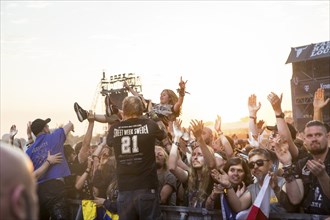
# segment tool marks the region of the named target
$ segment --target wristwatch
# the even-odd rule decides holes
[[[283,112],[279,115],[276,115],[276,118],[283,118],[284,119],[285,114]]]

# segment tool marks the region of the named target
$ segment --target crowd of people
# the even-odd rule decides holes
[[[330,216],[330,132],[329,125],[323,123],[322,110],[327,106],[330,100],[325,98],[324,89],[320,88],[315,92],[313,105],[314,109],[314,118],[305,125],[304,131],[297,131],[292,123],[287,122],[281,106],[282,96],[271,92],[267,97],[276,119],[276,126],[265,126],[265,122],[256,118],[261,105],[254,94],[247,97],[249,118],[249,133],[247,139],[239,142],[235,136],[230,137],[223,132],[221,124],[221,117],[217,116],[213,128],[205,126],[202,119],[192,119],[189,127],[183,127],[180,118],[183,113],[184,100],[187,82],[180,78],[178,95],[172,90],[166,89],[161,92],[159,103],[154,103],[136,92],[125,81],[123,87],[132,93],[122,101],[122,106],[115,106],[111,94],[105,96],[106,112],[99,114],[84,109],[78,103],[74,103],[74,109],[80,122],[87,120],[88,126],[82,141],[72,146],[66,143],[66,136],[75,129],[71,121],[59,128],[50,129],[48,125],[51,119],[37,119],[27,124],[27,142],[23,139],[16,139],[17,129],[15,125],[11,127],[9,133],[2,136],[0,160],[1,192],[1,219],[27,219],[31,220],[60,219],[69,219],[68,199],[93,201],[100,213],[110,212],[114,219],[162,219],[161,205],[174,206],[182,206],[212,210],[221,210],[224,197],[234,215],[250,208],[256,199],[266,178],[270,178],[269,183],[271,189],[269,205],[271,213],[306,213]],[[109,130],[97,144],[92,144],[94,122],[108,124]],[[76,219],[85,218],[82,213]]]

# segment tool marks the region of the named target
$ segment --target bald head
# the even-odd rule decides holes
[[[207,145],[211,145],[213,140],[213,136],[212,129],[211,129],[208,127],[203,127],[202,137],[205,142]]]
[[[33,167],[32,163],[28,157],[19,149],[15,147],[11,146],[4,142],[0,142],[0,190],[0,201],[1,199],[0,208],[0,219],[37,219],[38,211],[38,207],[36,191],[36,184],[35,179],[33,173]]]

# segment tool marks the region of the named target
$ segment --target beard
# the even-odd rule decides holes
[[[325,147],[326,148],[322,148],[312,149],[308,151],[313,155],[318,155],[322,154],[326,152],[327,148]]]
[[[311,149],[308,149],[311,154],[315,155],[319,155],[325,153],[328,147],[326,146],[322,146],[322,144],[318,142],[314,141],[316,142],[312,142],[309,148]],[[314,144],[320,145],[314,148],[313,145],[316,145]]]

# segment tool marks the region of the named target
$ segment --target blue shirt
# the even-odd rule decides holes
[[[45,162],[48,156],[48,152],[49,150],[51,155],[61,152],[62,156],[62,162],[60,163],[51,165],[43,175],[38,179],[38,183],[44,182],[48,180],[59,178],[67,176],[71,174],[66,160],[64,156],[64,143],[66,139],[66,136],[63,128],[58,128],[53,133],[49,134],[42,134],[37,137],[34,143],[30,146],[26,152],[32,161],[35,169],[36,170]]]

